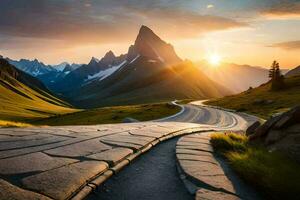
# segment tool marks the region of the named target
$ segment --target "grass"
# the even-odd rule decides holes
[[[0,120],[0,127],[22,127],[22,128],[26,127],[30,127],[32,126],[31,124],[16,122],[10,121]]]
[[[13,121],[21,122],[25,122],[30,119],[43,118],[53,116],[57,114],[62,114],[79,111],[77,109],[71,108],[71,106],[66,103],[47,93],[31,89],[31,88],[17,81],[13,84],[4,80],[1,80],[0,85],[0,120]]]
[[[255,115],[262,118],[266,119],[276,113],[286,111],[292,107],[300,104],[300,76],[296,76],[294,77],[290,77],[285,79],[286,89],[278,91],[271,91],[270,89],[271,85],[269,83],[253,89],[244,92],[236,95],[228,96],[223,98],[212,100],[205,102],[207,104],[245,112]],[[270,103],[261,104],[254,102],[257,100],[264,100],[272,102]]]
[[[222,134],[218,133],[211,136],[211,142],[215,150],[226,158],[231,166],[241,178],[258,189],[266,199],[300,199],[300,192],[299,188],[300,178],[300,165],[279,152],[271,152],[264,148],[264,147],[249,143],[247,137],[231,133],[232,134]]]
[[[117,123],[121,123],[124,118],[130,117],[136,119],[140,121],[145,121],[157,119],[172,115],[180,111],[180,107],[172,105],[168,103],[158,103],[156,104],[135,105],[125,106],[117,106],[100,108],[80,111],[78,112],[61,115],[58,115],[53,117],[37,120],[30,121],[30,123],[37,125],[91,125],[98,124]]]

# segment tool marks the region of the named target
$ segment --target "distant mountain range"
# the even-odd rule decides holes
[[[56,82],[72,71],[76,69],[82,65],[78,64],[70,64],[66,62],[56,65],[47,65],[42,62],[41,62],[36,59],[33,60],[21,59],[19,61],[8,58],[5,58],[10,64],[23,71],[39,79],[45,84],[47,85]]]
[[[39,118],[47,116],[51,116],[57,113],[67,113],[72,111],[69,104],[61,100],[56,97],[45,87],[43,83],[36,78],[16,68],[12,65],[6,60],[0,58],[0,108],[1,110],[0,115],[0,119],[19,120],[23,120],[27,118]]]
[[[178,57],[172,45],[165,42],[150,29],[146,26],[142,26],[133,45],[130,46],[127,53],[117,56],[111,51],[108,51],[103,58],[99,59],[93,57],[88,64],[79,65],[77,64],[70,64],[65,62],[58,65],[46,65],[36,59],[32,61],[23,59],[16,61],[6,58],[10,63],[19,69],[39,79],[53,92],[67,99],[73,104],[79,107],[89,108],[107,105],[114,105],[144,103],[158,101],[166,101],[185,98],[202,99],[220,97],[240,92],[246,90],[250,87],[255,87],[268,81],[268,70],[263,68],[245,65],[223,64],[217,68],[212,67],[206,62],[193,63],[189,61],[184,61]]]
[[[228,63],[223,63],[216,67],[215,67],[204,61],[197,64],[208,77],[220,84],[225,86],[235,93],[239,93],[246,90],[250,87],[257,87],[262,84],[267,82],[269,80],[268,75],[268,69],[265,68],[246,65],[240,65]]]

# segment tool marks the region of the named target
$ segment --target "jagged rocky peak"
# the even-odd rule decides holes
[[[115,61],[116,57],[114,53],[110,50],[110,51],[106,53],[104,57],[100,60],[101,63],[109,65],[113,63]]]
[[[97,64],[99,61],[97,58],[93,57],[92,57],[88,65],[90,65]]]
[[[146,57],[150,59],[152,59],[160,61],[166,64],[175,64],[181,62],[181,60],[176,54],[174,49],[172,45],[169,44],[164,41],[158,36],[149,28],[148,27],[143,25],[140,29],[137,37],[133,46],[130,46],[130,47],[128,51],[128,59],[129,61],[133,59],[138,55]]]

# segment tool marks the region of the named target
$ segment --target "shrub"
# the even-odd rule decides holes
[[[218,150],[223,152],[224,153],[228,151],[245,151],[246,149],[246,142],[247,140],[245,136],[235,136],[232,134],[225,134],[217,133],[212,135],[211,136],[211,140],[210,140],[213,147]]]

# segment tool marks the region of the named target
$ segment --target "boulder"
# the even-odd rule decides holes
[[[259,121],[257,121],[255,122],[247,128],[246,132],[246,136],[247,134],[248,136],[254,134],[256,130],[261,124]]]
[[[259,138],[265,137],[270,129],[272,128],[275,123],[279,120],[281,116],[275,116],[277,117],[273,117],[268,120],[262,125],[256,129],[254,134],[250,135],[249,139],[252,140]]]
[[[281,139],[286,135],[286,132],[285,132],[281,130],[270,130],[265,139],[265,144],[268,145],[273,144],[277,142]]]
[[[300,106],[296,106],[298,107],[295,107],[290,110],[289,111],[282,114],[279,121],[277,123],[276,121],[275,128],[278,129],[285,128],[297,123],[300,123]]]
[[[289,156],[296,160],[300,161],[300,106],[298,106],[293,108],[286,112],[271,118],[262,125],[257,128],[250,126],[248,131],[250,132],[255,128],[255,133],[249,136],[250,140],[260,140],[265,144],[267,148],[284,152]]]

